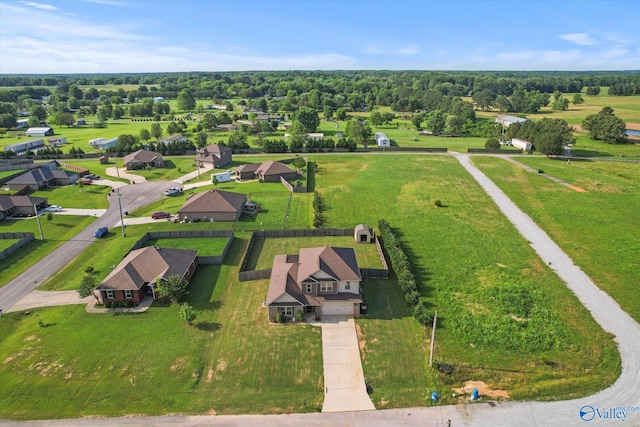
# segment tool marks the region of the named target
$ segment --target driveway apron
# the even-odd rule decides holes
[[[325,316],[322,321],[322,336],[325,394],[322,412],[336,412],[376,410],[367,392],[362,367],[354,319],[346,316]]]

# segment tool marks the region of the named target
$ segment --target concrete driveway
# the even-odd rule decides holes
[[[324,316],[322,320],[322,336],[325,395],[322,412],[338,412],[376,410],[367,392],[362,367],[354,319],[344,316]]]

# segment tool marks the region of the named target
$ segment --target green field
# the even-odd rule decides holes
[[[198,256],[210,256],[221,255],[228,241],[228,238],[196,238],[182,239],[163,238],[159,239],[150,239],[145,246],[167,247],[168,248],[183,249],[198,250]]]
[[[565,162],[541,158],[518,157],[517,161],[537,169],[542,169],[548,174],[578,187],[582,192],[562,186],[537,174],[530,173],[517,166],[495,158],[475,157],[474,161],[513,201],[546,231],[599,286],[616,300],[631,316],[640,322],[640,303],[637,290],[637,279],[640,275],[640,266],[637,261],[640,245],[636,237],[640,231],[640,226],[636,220],[640,204],[640,193],[638,189],[640,173],[640,164],[602,161],[573,161],[570,165]]]
[[[273,263],[274,256],[280,254],[297,254],[300,248],[328,246],[341,247],[349,247],[355,250],[357,260],[360,268],[382,268],[382,264],[378,255],[377,250],[374,244],[365,244],[355,243],[353,236],[346,236],[340,237],[332,236],[330,237],[279,238],[259,239],[256,241],[247,265],[247,269],[254,270],[270,269]]]
[[[107,195],[111,189],[110,187],[97,185],[86,185],[82,186],[74,185],[69,186],[57,187],[50,187],[30,193],[31,196],[47,198],[50,205],[56,204],[68,208],[99,209],[104,209],[108,208],[108,200]]]
[[[0,251],[2,251],[8,248],[19,241],[21,240],[19,239],[6,239],[2,238],[4,239],[0,239]]]

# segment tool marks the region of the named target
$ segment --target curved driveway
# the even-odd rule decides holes
[[[109,207],[104,215],[71,239],[60,246],[0,289],[0,309],[6,311],[71,261],[95,241],[93,234],[96,229],[103,226],[110,227],[120,220],[117,192],[113,191],[109,197]],[[167,187],[167,182],[146,182],[120,188],[121,200],[123,211],[133,210],[161,199],[163,189]],[[117,234],[114,238],[118,238],[122,234]]]
[[[640,412],[626,413],[626,418],[604,418],[605,414],[622,417],[618,407],[640,407],[640,325],[621,309],[613,299],[595,285],[552,240],[491,181],[471,163],[468,155],[455,155],[458,160],[495,202],[500,209],[543,260],[554,269],[558,275],[576,295],[602,327],[616,337],[622,361],[622,374],[613,386],[592,396],[574,400],[555,402],[498,402],[491,404],[480,402],[473,404],[356,412],[277,415],[199,416],[131,417],[83,420],[56,420],[28,423],[34,425],[83,425],[100,426],[125,425],[129,426],[166,425],[194,426],[213,425],[238,426],[250,425],[307,426],[447,426],[450,419],[450,426],[501,426],[510,427],[549,426],[640,426]],[[0,422],[1,425],[19,424]]]

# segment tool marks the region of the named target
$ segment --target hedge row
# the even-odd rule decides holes
[[[405,300],[413,309],[413,315],[420,324],[427,326],[432,322],[433,318],[428,310],[426,302],[420,298],[414,273],[413,274],[411,264],[398,238],[388,223],[385,219],[380,219],[379,224],[380,236],[382,241],[382,245],[386,253],[389,257],[392,267],[397,277],[399,285],[405,294]]]

